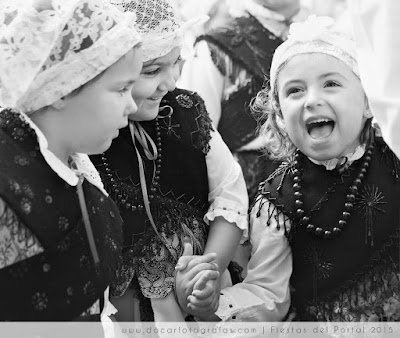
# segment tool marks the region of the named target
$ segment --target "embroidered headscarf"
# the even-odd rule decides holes
[[[166,0],[110,0],[110,2],[126,12],[132,12],[136,14],[136,26],[143,40],[143,60],[144,62],[158,58],[167,54],[176,47],[183,47],[184,41],[184,35],[187,30],[194,25],[202,23],[209,18],[205,15],[183,22],[178,13],[170,1]]]
[[[28,114],[53,103],[70,93],[92,79],[114,63],[125,54],[141,40],[135,26],[135,13],[123,13],[110,4],[105,0],[1,0],[0,5],[0,106],[15,108]]]
[[[335,30],[334,25],[334,20],[329,17],[317,17],[312,14],[306,21],[299,23],[293,23],[290,27],[288,39],[277,48],[274,54],[270,70],[270,86],[273,93],[276,89],[276,83],[279,72],[286,63],[292,59],[295,55],[318,53],[326,54],[334,57],[343,62],[359,77],[359,72],[356,57],[356,46],[355,42],[349,34]]]

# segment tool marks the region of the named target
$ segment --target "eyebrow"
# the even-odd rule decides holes
[[[127,85],[131,85],[136,81],[133,79],[128,79],[128,80],[116,82],[115,85],[118,86]]]
[[[341,74],[337,72],[327,72],[329,73],[325,73],[319,76],[320,79],[323,79],[330,76],[337,76],[341,77],[345,79],[345,77]],[[290,79],[290,80],[286,82],[283,84],[283,88],[287,87],[287,86],[292,84],[295,83],[301,83],[304,81],[301,79]]]
[[[330,72],[328,73],[323,74],[319,77],[322,78],[328,77],[334,75],[342,77],[344,77],[343,75],[337,72]]]
[[[143,64],[143,68],[155,65],[161,65],[161,66],[166,64],[170,62],[165,61],[167,62],[158,61],[158,59],[155,59],[153,60],[147,64]],[[180,53],[174,62],[175,63],[181,56],[181,55]]]

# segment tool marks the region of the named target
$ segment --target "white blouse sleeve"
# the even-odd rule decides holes
[[[221,106],[224,90],[224,76],[222,75],[214,64],[211,58],[211,54],[206,41],[201,41],[196,44],[196,54],[193,58],[186,60],[183,66],[180,78],[177,87],[197,92],[202,98],[209,113],[214,125],[217,127],[221,116]]]
[[[243,230],[242,243],[248,236],[248,194],[240,165],[236,161],[228,148],[217,131],[211,131],[210,150],[207,154],[206,158],[209,186],[209,193],[208,198],[210,206],[204,219],[207,224],[215,219],[216,217],[221,216],[229,222],[234,223]]]
[[[287,313],[290,303],[289,281],[292,271],[292,254],[283,225],[279,227],[277,222],[284,225],[284,215],[273,210],[274,206],[264,199],[260,198],[250,214],[250,227],[251,231],[250,240],[252,247],[250,260],[248,264],[248,273],[243,282],[224,289],[221,292],[219,308],[215,314],[224,321],[281,321]],[[260,200],[264,203],[259,216],[255,215],[259,212]],[[272,215],[268,213],[268,209],[272,210]],[[271,225],[266,225],[269,218]],[[288,222],[286,218],[286,225],[288,228]]]

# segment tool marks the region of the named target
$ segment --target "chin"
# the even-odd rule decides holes
[[[336,158],[340,158],[341,156],[341,154],[339,152],[335,151],[320,151],[316,152],[314,151],[307,152],[305,152],[306,156],[318,161],[327,161]]]
[[[89,155],[95,155],[103,153],[107,151],[110,147],[112,143],[112,139],[109,140],[97,145],[96,149],[93,149],[89,152],[86,153]]]
[[[145,104],[142,104],[140,111],[136,113],[129,116],[129,120],[134,121],[149,121],[153,120],[158,116],[159,110],[159,106],[155,107],[149,107]]]

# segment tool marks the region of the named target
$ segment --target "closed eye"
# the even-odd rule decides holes
[[[142,71],[142,75],[143,74],[147,76],[153,76],[158,74],[159,72],[160,74],[161,68],[157,68],[157,69],[146,71]]]
[[[122,95],[123,95],[128,92],[130,92],[130,87],[132,86],[128,86],[124,87],[118,90],[118,92]]]
[[[330,80],[328,81],[324,84],[324,87],[339,87],[341,86],[340,83],[339,83],[335,81]]]

